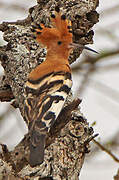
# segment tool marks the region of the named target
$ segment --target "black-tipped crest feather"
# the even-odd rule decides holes
[[[55,11],[59,13],[60,11],[60,10],[59,6],[56,6],[55,9]]]

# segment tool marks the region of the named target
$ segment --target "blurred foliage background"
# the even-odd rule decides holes
[[[93,29],[95,34],[94,37],[94,44],[88,46],[99,52],[99,54],[95,54],[88,52],[84,50],[77,62],[72,65],[73,77],[73,91],[74,97],[78,97],[82,99],[81,108],[82,112],[88,120],[89,124],[94,126],[95,133],[99,133],[98,141],[104,145],[115,154],[116,157],[119,157],[119,0],[112,1],[106,0],[100,1],[99,7],[97,9],[100,15],[99,22],[95,25]],[[27,131],[27,127],[22,119],[18,110],[13,109],[9,103],[0,103],[0,142],[8,145],[9,149],[13,149],[13,148],[23,137],[23,136]],[[101,150],[92,142],[91,149],[91,153],[87,157],[81,173],[80,180],[87,180],[87,175],[88,173],[88,178],[93,180],[96,179],[106,179],[111,180],[116,173],[119,166],[119,164],[115,161],[107,154]],[[19,1],[15,0],[0,0],[0,22],[7,21],[15,21],[27,17],[29,7],[30,7],[36,4],[35,0],[23,0]],[[0,33],[0,45],[6,44],[2,37],[2,33]],[[2,68],[0,65],[0,79],[4,73]]]

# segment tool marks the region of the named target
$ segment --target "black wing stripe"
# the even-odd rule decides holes
[[[71,88],[70,88],[66,85],[64,85],[57,91],[60,92],[62,91],[68,94],[70,92]]]
[[[55,117],[55,113],[51,111],[50,111],[45,115],[44,120],[50,120],[50,119],[54,121],[56,116]]]
[[[32,93],[30,94],[36,95],[40,95],[47,91],[50,91],[51,88],[55,88],[56,85],[64,83],[63,82],[63,80],[55,80],[57,81],[52,81],[52,82],[48,84],[48,83],[43,84],[42,86],[37,89],[31,88],[27,86],[26,87],[26,93],[28,94]]]
[[[49,128],[54,122],[59,114],[68,94],[70,91],[72,82],[71,79],[71,75],[69,72],[65,72],[59,71],[60,72],[55,72],[52,76],[50,73],[42,77],[42,81],[40,84],[40,79],[32,85],[33,84],[27,83],[26,84],[26,91],[28,95],[27,94],[27,98],[25,101],[25,118],[29,125],[29,130],[34,127],[37,131],[38,130],[43,133],[49,130]],[[39,99],[41,98],[42,100]]]
[[[38,84],[46,78],[52,75],[55,76],[59,75],[63,75],[64,76],[65,75],[67,79],[71,79],[71,73],[67,72],[60,71],[56,72],[52,72],[47,74],[40,78],[35,80],[31,79],[28,79],[28,83],[29,82],[33,84]]]
[[[52,72],[50,73],[49,73],[40,78],[35,80],[29,79],[28,78],[28,82],[29,82],[33,84],[38,84],[46,78],[53,74],[53,72]]]
[[[64,101],[64,98],[61,96],[56,95],[58,96],[52,96],[48,95],[50,96],[46,96],[42,102],[43,106],[42,105],[42,109],[39,116],[39,119],[41,119],[44,115],[51,107],[53,103],[53,102],[58,103],[60,101]]]

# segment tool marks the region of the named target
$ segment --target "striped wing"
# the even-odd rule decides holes
[[[30,162],[31,166],[34,166],[43,162],[44,156],[44,150],[46,133],[50,130],[50,128],[57,118],[62,109],[68,94],[69,94],[72,84],[71,78],[71,74],[68,72],[64,72],[61,71],[57,72],[52,72],[39,79],[35,80],[31,80],[29,79],[26,84],[26,91],[27,97],[25,101],[25,118],[27,122],[29,125],[29,131],[31,139],[30,148]]]

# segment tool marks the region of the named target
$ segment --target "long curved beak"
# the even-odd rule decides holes
[[[70,43],[69,47],[71,48],[75,48],[86,49],[95,53],[100,54],[98,52],[86,46],[74,43]]]

